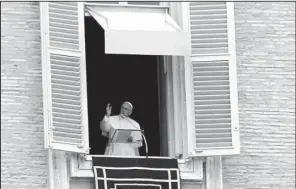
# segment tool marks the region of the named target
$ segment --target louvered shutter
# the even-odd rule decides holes
[[[62,150],[74,152],[85,153],[89,153],[88,134],[87,99],[86,88],[86,76],[85,53],[84,28],[84,7],[83,3],[73,2],[40,2],[41,32],[42,56],[43,93],[44,97],[44,117],[45,147],[58,150]]]
[[[237,99],[236,66],[235,43],[235,36],[233,12],[234,8],[233,3],[225,2],[190,2],[189,6],[190,12],[191,48],[191,57],[190,57],[192,76],[192,83],[194,107],[194,130],[195,134],[194,141],[194,149],[191,149],[191,154],[199,156],[235,154],[239,153],[239,139],[238,120]]]

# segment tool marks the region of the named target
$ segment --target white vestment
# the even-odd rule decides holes
[[[110,141],[116,129],[125,129],[140,130],[140,127],[138,123],[130,118],[124,118],[119,115],[115,115],[117,116],[111,116],[109,117],[105,116],[101,122],[102,135],[108,137],[109,139],[107,146],[106,145],[105,155],[119,156],[139,156],[139,153],[138,148],[142,146],[142,137],[140,132],[138,131],[134,131],[130,134],[133,138],[133,142],[129,143],[113,143]]]

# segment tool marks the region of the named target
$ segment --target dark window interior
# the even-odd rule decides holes
[[[86,54],[87,76],[88,108],[89,124],[90,154],[104,154],[107,138],[101,135],[101,131],[99,127],[100,122],[104,116],[107,103],[111,103],[112,107],[112,116],[119,113],[120,106],[123,101],[129,101],[134,105],[134,110],[131,117],[139,123],[141,128],[145,130],[145,135],[149,145],[149,156],[160,156],[159,120],[158,101],[157,59],[157,56],[127,55],[108,55],[104,53],[104,31],[100,25],[91,17],[85,17]],[[145,147],[140,148],[140,154],[145,156]]]

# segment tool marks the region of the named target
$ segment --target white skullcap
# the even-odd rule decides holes
[[[123,101],[123,105],[125,103],[128,104],[133,110],[133,106],[130,102],[126,101],[124,102]]]

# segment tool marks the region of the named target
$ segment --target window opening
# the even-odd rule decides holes
[[[89,123],[90,155],[104,154],[105,149],[108,139],[101,135],[100,122],[105,114],[105,110],[107,103],[112,103],[112,115],[117,115],[122,101],[130,101],[134,107],[134,111],[131,117],[136,120],[145,131],[145,135],[147,139],[149,147],[149,156],[160,156],[160,134],[158,96],[157,56],[127,55],[113,55],[104,53],[104,29],[91,17],[85,17],[86,62],[87,68],[87,82]],[[145,146],[140,148],[140,155],[145,156]]]

